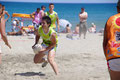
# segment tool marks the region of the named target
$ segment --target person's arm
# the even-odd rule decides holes
[[[41,50],[40,52],[44,52],[51,49],[56,46],[56,40],[55,36],[56,38],[56,33],[53,33],[51,36],[51,41],[52,43],[46,48]]]
[[[104,31],[103,43],[103,47],[104,53],[105,54],[105,52],[108,40],[107,37],[107,33],[106,26],[107,28],[107,23],[106,23]],[[107,55],[105,55],[105,56],[106,56]]]
[[[35,43],[32,47],[33,49],[34,47],[38,42],[40,38],[40,36],[38,32],[37,31],[35,39]]]
[[[59,19],[57,15],[57,21],[58,33],[60,29],[59,23]]]
[[[4,31],[3,27],[0,27],[0,30],[1,36],[6,45],[11,49],[11,47],[8,41],[5,30]],[[0,24],[1,25],[3,25],[3,23]]]
[[[79,18],[83,19],[87,19],[88,17],[88,15],[86,11],[85,13],[81,14],[80,12],[79,17]]]
[[[85,20],[86,19],[88,18],[88,13],[86,12]]]
[[[35,13],[34,11],[31,15],[30,13],[30,17],[33,19],[34,19],[33,15],[35,15]]]
[[[0,9],[0,15],[1,17],[2,10],[1,6]]]
[[[82,17],[82,15],[80,15],[84,12],[79,12],[79,17]]]
[[[10,16],[6,10],[5,13],[8,17],[7,18],[7,19],[4,20],[7,21],[8,20]]]
[[[2,36],[2,38],[6,45],[11,49],[11,47],[9,43],[8,44],[7,36]]]
[[[79,19],[83,18],[81,17],[81,13],[79,13]]]

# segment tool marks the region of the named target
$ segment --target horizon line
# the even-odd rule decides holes
[[[15,2],[28,3],[74,3],[78,4],[81,2],[32,2],[24,1],[26,2],[22,1],[0,1],[1,2]],[[92,3],[98,3],[96,2],[89,2]],[[99,2],[102,3],[107,3],[105,2]],[[86,4],[86,3],[82,2],[81,3]],[[109,3],[113,3],[115,2],[111,2]],[[87,3],[87,5],[88,4],[90,3]]]

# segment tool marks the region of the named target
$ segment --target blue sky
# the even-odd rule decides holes
[[[6,1],[7,2],[9,1],[12,2],[10,1],[15,2],[42,2],[55,3],[117,3],[118,0],[0,0],[1,1]]]

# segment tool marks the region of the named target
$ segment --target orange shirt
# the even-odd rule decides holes
[[[108,40],[105,52],[106,58],[108,60],[116,58],[120,58],[120,13],[118,14],[117,14],[109,18],[106,25],[107,39]]]

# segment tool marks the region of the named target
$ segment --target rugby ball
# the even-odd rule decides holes
[[[35,54],[39,54],[38,53],[42,48],[43,47],[39,44],[37,44],[33,47],[33,51]]]

